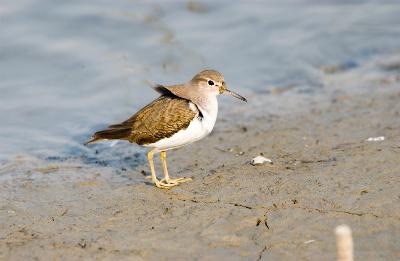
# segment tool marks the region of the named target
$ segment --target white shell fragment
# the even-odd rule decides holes
[[[254,158],[251,161],[251,165],[255,166],[257,165],[261,165],[265,163],[268,163],[273,164],[272,160],[264,157],[262,156],[258,156]]]
[[[381,136],[377,137],[371,137],[366,140],[368,141],[384,141],[385,139],[385,137],[384,136]]]

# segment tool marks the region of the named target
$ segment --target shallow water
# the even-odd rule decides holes
[[[156,1],[96,1],[95,5],[85,1],[19,1],[3,0],[0,4],[0,145],[0,161],[8,160],[19,154],[35,155],[52,161],[70,157],[81,157],[85,163],[101,158],[98,152],[110,162],[121,158],[117,151],[106,152],[102,149],[110,145],[96,145],[95,149],[87,149],[81,145],[92,133],[108,124],[121,121],[158,95],[149,87],[155,83],[172,84],[189,80],[195,73],[204,68],[213,68],[222,71],[231,89],[249,97],[255,97],[273,87],[295,86],[294,93],[305,92],[311,95],[323,87],[321,79],[321,66],[339,65],[351,69],[376,56],[390,55],[400,49],[400,3],[377,1],[328,1],[324,5],[314,1],[273,2],[255,1],[250,3],[225,1],[194,3],[175,1],[157,3]],[[221,98],[224,108],[238,104],[235,99]],[[131,145],[131,155],[142,150]],[[137,160],[143,161],[141,154],[136,154]]]

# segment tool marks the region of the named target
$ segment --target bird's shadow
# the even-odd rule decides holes
[[[56,155],[47,156],[45,159],[52,162],[76,161],[84,165],[88,165],[92,167],[107,167],[113,169],[118,174],[128,171],[136,171],[141,166],[145,165],[147,161],[146,154],[146,149],[134,144],[132,144],[126,141],[119,141],[114,144],[110,141],[101,142],[87,145],[83,145],[90,135],[91,134],[84,133],[72,137],[72,142],[64,146],[62,150]],[[96,130],[100,129],[105,126],[96,126]]]

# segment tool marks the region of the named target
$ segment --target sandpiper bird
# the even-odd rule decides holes
[[[162,95],[125,121],[119,124],[110,125],[106,130],[96,132],[92,137],[85,145],[96,141],[105,140],[113,140],[117,139],[124,140],[151,148],[147,155],[150,167],[152,181],[158,188],[169,188],[192,179],[190,178],[183,178],[171,179],[168,173],[166,161],[166,151],[181,147],[204,138],[212,131],[217,117],[218,109],[217,95],[224,93],[231,95],[243,101],[247,100],[240,95],[227,89],[223,75],[217,71],[213,70],[203,70],[187,83],[178,85],[168,86],[157,85],[154,89]],[[153,161],[153,155],[158,152],[160,153],[164,175],[164,179],[158,180],[155,171]]]

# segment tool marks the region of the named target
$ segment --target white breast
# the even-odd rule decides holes
[[[211,133],[216,121],[218,110],[218,106],[217,101],[215,96],[215,102],[207,103],[207,107],[203,108],[197,105],[197,107],[200,110],[203,117],[195,117],[186,129],[179,131],[170,137],[163,139],[151,144],[143,145],[147,147],[155,148],[159,151],[167,150],[177,148],[191,143],[199,140]],[[194,110],[196,107],[194,104],[191,103],[190,105]]]

